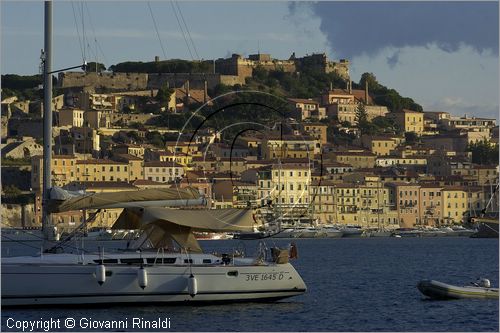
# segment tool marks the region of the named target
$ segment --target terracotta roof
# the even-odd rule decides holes
[[[128,154],[117,154],[112,158],[114,158],[122,159],[130,161],[132,160],[137,161],[142,161],[143,159],[134,155]]]
[[[228,161],[237,162],[235,161],[243,162],[247,160],[241,157],[221,157],[220,156],[219,161],[224,162],[230,162]]]
[[[289,170],[294,169],[309,170],[310,168],[309,166],[297,165],[285,164],[277,165],[279,164],[274,164],[273,167],[273,169],[279,170],[280,169]]]
[[[135,186],[154,185],[163,186],[167,184],[159,182],[158,182],[150,180],[144,179],[139,179],[134,181],[130,182]]]
[[[315,139],[309,136],[303,135],[287,135],[271,134],[265,139],[272,140],[292,141],[314,141]]]
[[[440,189],[444,187],[440,185],[433,180],[431,182],[423,183],[420,184],[421,188],[440,188]]]
[[[401,139],[403,138],[398,136],[392,135],[386,135],[388,136],[382,135],[376,135],[372,136],[363,136],[373,141],[374,140],[394,140]]]
[[[352,96],[359,101],[364,102],[365,102],[365,90],[356,89],[352,89],[350,93],[347,89],[334,89],[329,91],[330,94]],[[373,100],[369,93],[367,104],[373,104]]]
[[[316,101],[311,99],[295,98],[288,98],[289,101],[296,103],[313,104],[317,105],[320,104]]]
[[[190,102],[194,102],[203,103],[204,101],[204,90],[200,89],[190,89],[189,92],[190,98]],[[177,99],[184,99],[186,96],[186,90],[181,88],[176,88],[175,90]],[[207,100],[208,100],[212,99],[207,94]]]
[[[371,156],[375,157],[378,156],[370,152],[335,152],[334,154],[338,156]]]
[[[110,164],[117,165],[115,164],[123,165],[127,165],[129,164],[125,162],[121,162],[105,159],[90,159],[88,160],[78,160],[77,159],[76,164]]]
[[[473,165],[472,168],[475,169],[497,169],[500,167],[497,165]]]
[[[344,163],[338,162],[325,162],[321,164],[324,168],[331,167],[352,167],[352,165]]]
[[[83,181],[77,182],[79,181],[73,181],[75,182],[71,182],[66,186],[70,187],[75,186],[75,187],[79,187],[87,189],[94,188],[124,188],[135,189],[137,188],[133,185],[127,182],[121,181],[120,182],[116,181]]]
[[[447,185],[443,186],[443,191],[467,191],[467,188],[469,187],[461,186],[450,186]]]
[[[53,155],[52,158],[55,159],[73,159],[77,157],[73,155],[72,155]],[[41,155],[40,157],[42,157]]]
[[[144,167],[174,167],[183,168],[183,166],[179,164],[174,162],[164,161],[149,161],[151,162],[146,162],[144,163]]]
[[[421,112],[413,110],[405,109],[403,109],[399,111],[396,111],[396,113],[414,113],[423,114],[423,112]]]
[[[130,148],[144,148],[140,145],[129,143],[124,143],[122,144],[117,145],[114,147],[119,148],[125,147]]]

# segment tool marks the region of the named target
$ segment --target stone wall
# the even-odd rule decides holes
[[[114,114],[109,114],[109,118],[111,125],[112,125],[117,122],[122,122],[127,125],[131,125],[130,124],[135,122],[140,123],[147,125],[151,120],[152,119],[158,117],[158,115],[144,114],[124,114],[112,113]]]
[[[180,88],[189,80],[190,89],[197,89],[204,90],[204,82],[207,81],[207,87],[211,89],[221,82],[220,78],[221,74],[205,73],[156,73],[152,74],[149,74],[147,89],[158,89],[167,82],[171,88]]]
[[[33,227],[38,226],[35,221],[34,204],[21,205],[15,204],[1,204],[1,228],[12,228]]]
[[[149,74],[145,73],[92,73],[68,72],[59,74],[59,87],[68,91],[77,90],[88,92],[102,92],[125,91],[131,91],[157,89],[167,83],[173,88],[177,88],[182,87],[189,79],[190,89],[204,89],[204,82],[207,81],[207,88],[212,89],[217,85],[221,83],[233,85],[245,83],[244,77],[231,75],[222,75],[218,73],[153,73]]]
[[[67,89],[72,88],[80,88],[87,92],[108,91],[139,90],[143,90],[147,89],[148,81],[148,74],[144,73],[94,73],[72,72],[67,72],[65,73],[60,73],[58,79],[59,88]]]

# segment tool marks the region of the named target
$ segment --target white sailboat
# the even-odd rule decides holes
[[[51,24],[52,2],[45,1],[45,55],[44,74],[45,78],[44,137],[44,177],[43,224],[44,236],[47,241],[44,252],[37,256],[8,257],[2,259],[1,282],[2,306],[21,306],[83,304],[198,302],[274,300],[302,294],[306,291],[306,286],[301,277],[289,262],[288,250],[272,249],[271,253],[263,249],[256,258],[247,258],[229,254],[204,254],[193,234],[194,231],[209,232],[249,231],[254,227],[250,210],[185,210],[165,207],[202,203],[198,191],[190,188],[129,191],[125,192],[92,194],[71,194],[51,189],[51,96]],[[58,253],[60,247],[53,241],[50,214],[54,212],[88,209],[101,209],[113,207],[125,208],[114,227],[121,229],[141,229],[143,234],[122,251],[108,252],[102,249],[96,253]]]
[[[115,224],[116,228],[139,228],[144,232],[123,251],[90,253],[44,253],[39,256],[32,256],[4,258],[2,262],[2,306],[12,306],[70,304],[181,302],[201,302],[263,300],[276,300],[305,293],[306,287],[301,277],[289,262],[287,250],[272,250],[273,254],[262,251],[257,258],[236,257],[230,254],[204,254],[192,231],[210,232],[221,231],[249,230],[254,226],[251,211],[234,209],[205,211],[201,210],[188,210],[158,207],[148,207],[149,201],[138,199],[149,198],[153,203],[160,199],[168,204],[168,200],[179,201],[197,200],[198,191],[189,188],[179,189],[146,190],[95,194],[76,197],[61,202],[51,211],[74,210],[79,208],[96,209],[109,206],[109,198],[114,195],[113,206],[127,206]]]

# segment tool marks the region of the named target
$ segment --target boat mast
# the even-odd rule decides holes
[[[48,210],[48,202],[52,183],[51,170],[52,136],[52,55],[52,1],[48,0],[44,2],[44,65],[43,70],[44,82],[44,101],[43,124],[43,177],[42,210],[42,228],[45,240],[52,240],[54,235],[51,216]]]

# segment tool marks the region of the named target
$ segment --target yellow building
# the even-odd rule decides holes
[[[244,158],[238,157],[234,157],[230,158],[226,157],[219,157],[221,158],[216,158],[216,171],[225,173],[226,172],[231,172],[233,176],[239,175],[240,174],[247,169],[246,165],[246,161]]]
[[[321,143],[319,140],[304,136],[305,137],[299,136],[284,135],[282,136],[272,137],[264,139],[262,143],[262,159],[291,158],[308,158],[312,159],[315,155],[321,152]]]
[[[325,124],[319,123],[303,123],[303,128],[305,133],[310,136],[314,138],[319,140],[321,144],[325,144],[328,142],[327,135],[327,129],[329,127]]]
[[[443,223],[442,214],[442,187],[438,185],[434,185],[421,185],[419,189],[419,220],[421,225],[428,226],[438,226]]]
[[[376,160],[376,166],[384,167],[397,166],[404,166],[425,167],[427,164],[427,158],[420,156],[414,156],[412,157],[403,158],[401,157],[378,157]]]
[[[423,134],[424,128],[424,113],[405,109],[398,112],[390,113],[394,119],[397,125],[401,127],[405,132],[413,132],[419,135]]]
[[[378,156],[385,156],[390,155],[392,151],[402,143],[403,139],[398,137],[382,136],[374,136],[362,135],[361,142],[363,147],[369,149],[374,154]]]
[[[464,218],[464,213],[468,212],[468,198],[467,189],[463,187],[444,186],[442,192],[442,216],[445,224],[462,223]]]
[[[200,147],[198,144],[191,142],[172,142],[168,141],[170,142],[166,142],[166,150],[167,152],[176,153],[188,154],[192,156],[202,156],[202,152],[200,151]]]
[[[129,177],[128,177],[131,182],[135,180],[140,180],[144,179],[143,165],[144,163],[143,159],[139,157],[129,154],[116,154],[113,158],[114,160],[127,163],[129,166]]]
[[[331,181],[325,180],[320,181],[313,181],[310,187],[310,194],[311,210],[312,218],[319,223],[327,224],[335,223],[337,222],[335,216],[335,183]]]
[[[337,162],[351,165],[354,168],[374,168],[376,160],[376,155],[370,152],[356,151],[347,151],[345,152],[338,152],[334,153],[334,157]]]
[[[188,167],[192,165],[193,157],[192,155],[180,152],[175,153],[167,151],[159,151],[157,153],[159,161],[164,162],[178,163],[179,164],[185,167]]]
[[[288,102],[294,106],[297,114],[299,115],[299,119],[303,120],[313,118],[319,120],[326,118],[326,110],[324,107],[320,107],[318,102],[314,100],[308,99],[288,98]]]
[[[397,224],[397,220],[390,220],[387,215],[389,210],[389,189],[385,187],[378,177],[373,177],[367,176],[363,182],[358,185],[359,193],[359,216],[358,220],[360,225],[369,228],[376,228],[387,227],[392,224]]]
[[[87,110],[84,114],[84,120],[86,125],[93,129],[100,130],[98,129],[109,128],[111,125],[110,116],[112,112],[111,110]]]
[[[359,208],[360,200],[359,189],[356,184],[348,183],[343,183],[335,185],[335,219],[336,223],[341,224],[360,225],[359,214]]]
[[[84,110],[71,108],[64,108],[66,109],[61,109],[58,114],[59,114],[59,126],[79,127],[83,127],[84,125]]]
[[[151,162],[144,162],[144,179],[165,183],[166,182],[171,182],[179,180],[183,177],[184,173],[184,167],[178,163],[172,162],[166,162],[155,161]]]
[[[77,161],[76,156],[70,155],[53,155],[51,160],[52,182],[53,186],[63,186],[77,179],[76,164]],[[41,190],[43,178],[43,156],[32,156],[31,188],[36,192]]]
[[[389,189],[390,202],[398,210],[399,227],[410,228],[420,225],[419,214],[419,193],[420,185],[408,183],[388,183],[387,185]]]
[[[142,158],[144,157],[145,149],[143,146],[134,144],[121,144],[114,147],[113,146],[112,152],[118,154],[129,154],[137,157]]]
[[[76,181],[98,181],[111,182],[115,181],[119,182],[123,181],[128,183],[130,181],[129,174],[129,167],[128,163],[109,160],[101,159],[92,159],[88,160],[80,160],[76,162]]]
[[[309,211],[310,207],[309,202],[310,196],[309,191],[309,187],[311,183],[311,171],[309,167],[297,165],[281,164],[275,164],[269,166],[263,167],[258,170],[258,174],[257,202],[262,206],[269,206],[280,213],[283,217],[283,222],[297,222],[302,219],[307,220],[309,217]]]

